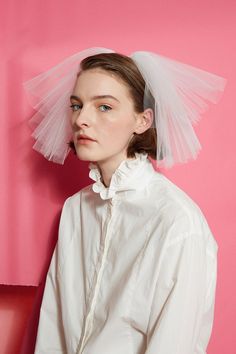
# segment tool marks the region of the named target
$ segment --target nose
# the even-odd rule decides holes
[[[78,112],[74,112],[75,117],[72,116],[73,124],[74,125],[80,128],[87,127],[91,126],[90,125],[89,114],[88,108],[86,111],[83,106]]]

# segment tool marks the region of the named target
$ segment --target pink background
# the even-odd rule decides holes
[[[156,52],[223,76],[228,80],[223,97],[217,105],[212,105],[197,126],[196,131],[203,146],[197,160],[162,172],[188,193],[199,205],[204,213],[219,246],[218,259],[218,277],[213,331],[208,348],[208,354],[235,353],[236,344],[235,339],[236,294],[235,289],[236,250],[235,246],[236,206],[236,190],[233,183],[236,179],[235,97],[236,87],[236,2],[232,0],[198,1],[183,0],[175,1],[118,1],[54,0],[10,1],[0,3],[0,29],[2,54],[0,66],[1,82],[1,116],[0,123],[1,145],[0,154],[2,165],[0,177],[1,189],[0,207],[1,217],[0,244],[0,300],[0,353],[5,354],[17,353],[32,354],[37,327],[38,315],[46,272],[57,238],[57,230],[61,207],[65,199],[89,183],[87,163],[80,163],[71,153],[63,167],[49,162],[31,148],[33,143],[27,121],[33,113],[22,87],[23,82],[56,64],[73,53],[92,46],[101,46],[113,49],[128,55],[135,50],[147,50]]]

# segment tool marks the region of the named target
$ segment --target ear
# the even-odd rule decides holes
[[[137,121],[136,128],[134,132],[138,134],[142,134],[143,133],[151,127],[153,122],[154,116],[153,110],[150,108],[148,108],[143,111],[143,112],[138,114],[137,117]]]

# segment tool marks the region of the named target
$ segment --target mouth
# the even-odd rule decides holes
[[[77,138],[77,142],[80,143],[85,143],[94,142],[97,140],[95,140],[90,137],[86,135],[79,135]]]

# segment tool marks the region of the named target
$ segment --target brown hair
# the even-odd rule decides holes
[[[127,86],[134,103],[134,109],[136,113],[140,113],[144,111],[143,106],[143,102],[145,86],[145,82],[135,62],[129,57],[119,53],[102,53],[90,56],[83,59],[80,64],[80,71],[78,74],[79,77],[80,72],[95,68],[99,68],[113,73],[123,80],[126,85]],[[152,127],[141,134],[135,134],[129,144],[127,151],[127,157],[135,157],[135,152],[146,152],[151,158],[156,159],[156,150],[157,146],[156,137],[156,129]],[[74,142],[70,140],[69,145],[74,151],[76,153]]]

